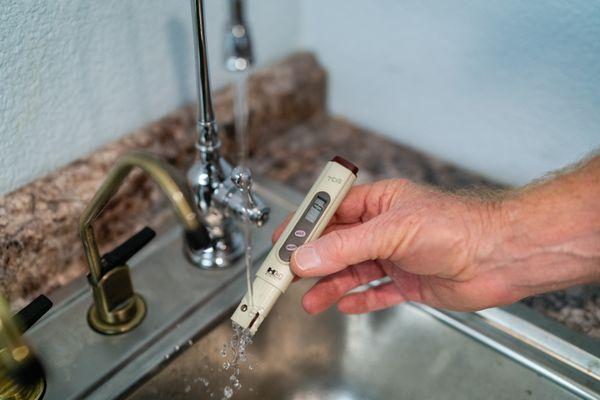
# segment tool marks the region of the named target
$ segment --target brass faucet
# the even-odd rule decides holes
[[[79,223],[79,231],[89,268],[88,281],[92,288],[94,303],[88,311],[88,321],[92,328],[103,334],[115,334],[127,332],[141,323],[146,313],[146,306],[143,298],[134,291],[129,268],[126,261],[145,245],[155,234],[148,228],[143,230],[112,252],[101,257],[95,237],[92,225],[134,167],[138,167],[153,179],[167,197],[185,231],[188,245],[198,251],[209,245],[210,240],[207,230],[202,224],[194,206],[193,198],[184,180],[176,170],[158,158],[148,153],[139,151],[127,154],[119,159],[84,211]]]
[[[36,400],[41,398],[45,390],[45,382],[43,368],[32,349],[24,340],[21,335],[43,315],[49,310],[52,305],[51,301],[43,295],[37,298],[14,316],[12,316],[7,303],[0,296],[0,399],[23,400]]]

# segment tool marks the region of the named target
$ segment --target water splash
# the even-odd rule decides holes
[[[194,382],[200,382],[205,388],[209,386],[210,382],[207,378],[203,377],[198,377],[194,379]]]
[[[221,357],[226,357],[227,355],[228,344],[226,343],[222,345],[224,346],[223,347],[220,354],[221,354]]]
[[[228,358],[223,364],[223,371],[231,371],[228,383],[223,390],[224,399],[228,399],[233,396],[234,390],[238,390],[242,388],[242,386],[239,379],[241,370],[240,366],[248,360],[247,348],[252,342],[252,335],[248,329],[242,327],[236,323],[232,321],[233,334],[230,342],[223,347]]]

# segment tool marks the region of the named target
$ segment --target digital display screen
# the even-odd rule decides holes
[[[308,212],[306,214],[305,219],[311,223],[315,223],[315,222],[321,214],[324,209],[327,202],[327,200],[319,196],[317,196]]]

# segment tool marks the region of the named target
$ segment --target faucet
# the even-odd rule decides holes
[[[46,386],[43,367],[31,348],[22,338],[22,334],[43,316],[51,308],[52,303],[47,297],[40,295],[15,315],[11,315],[7,303],[0,297],[0,399],[13,399],[36,400],[42,398]]]
[[[250,171],[244,171],[242,183],[239,176],[232,176],[232,166],[220,156],[220,141],[212,102],[207,54],[203,0],[191,0],[193,25],[198,106],[197,122],[198,140],[196,146],[198,151],[196,160],[188,172],[187,176],[204,224],[207,228],[211,239],[208,247],[197,250],[188,245],[186,253],[191,262],[200,268],[207,269],[227,267],[244,252],[242,233],[232,219],[246,219],[257,226],[262,226],[268,219],[269,209],[259,197],[254,195]],[[241,1],[232,1],[231,56],[239,70],[244,62],[238,62],[234,60],[245,60],[245,70],[252,60],[252,56],[249,36],[243,20]]]
[[[138,167],[153,179],[167,197],[185,231],[186,247],[192,251],[198,251],[209,246],[210,238],[197,213],[193,198],[185,181],[174,168],[148,153],[139,151],[127,154],[118,160],[82,214],[79,224],[79,231],[89,268],[88,281],[92,289],[94,302],[88,312],[88,322],[93,329],[102,334],[117,334],[127,332],[141,323],[146,314],[146,305],[143,297],[134,291],[127,260],[144,247],[156,234],[149,228],[144,228],[121,245],[101,257],[92,225],[134,167]]]
[[[225,45],[226,55],[226,65],[229,71],[234,72],[244,71],[252,65],[254,60],[250,35],[244,16],[244,5],[243,0],[230,0],[230,16],[227,28]]]

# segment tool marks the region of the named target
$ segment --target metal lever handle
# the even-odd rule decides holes
[[[30,328],[51,308],[53,304],[51,300],[44,295],[40,295],[14,315],[13,318],[16,318],[18,320],[23,333]]]
[[[236,166],[232,171],[231,176],[231,180],[234,184],[242,193],[245,198],[246,202],[245,207],[246,212],[251,209],[256,207],[256,202],[253,196],[252,191],[252,176],[251,171],[248,167],[242,166]]]
[[[153,239],[156,235],[155,231],[148,227],[144,227],[144,228],[132,236],[123,243],[111,251],[102,256],[102,272],[105,273],[115,267],[123,265]]]
[[[237,190],[237,193],[230,198],[229,202],[230,208],[243,217],[247,217],[249,221],[261,226],[268,220],[269,208],[259,199],[255,198],[253,190],[252,175],[250,169],[244,166],[236,166],[231,173],[231,181]]]

